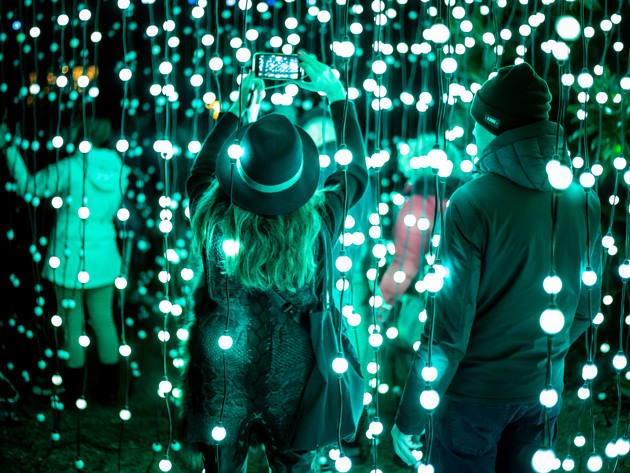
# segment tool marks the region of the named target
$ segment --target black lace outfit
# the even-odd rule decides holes
[[[264,446],[272,472],[306,472],[311,470],[312,453],[293,451],[290,446],[296,422],[296,413],[306,382],[314,364],[313,353],[308,328],[294,314],[270,309],[271,305],[265,292],[245,287],[232,277],[229,281],[229,318],[228,333],[233,339],[233,346],[225,352],[218,345],[218,338],[225,333],[227,316],[226,277],[222,270],[221,234],[217,230],[207,254],[205,279],[196,292],[195,321],[190,330],[188,345],[190,356],[184,383],[185,426],[188,442],[203,452],[206,472],[236,473],[244,470],[251,434],[255,433]],[[326,193],[326,203],[322,210],[322,221],[331,235],[339,236],[342,227],[344,190],[347,181],[348,208],[359,200],[368,183],[362,141],[354,105],[349,103],[346,125],[346,141],[354,156],[345,179],[343,172],[334,173],[326,180],[326,185],[340,184],[338,191]],[[214,180],[215,158],[223,143],[236,127],[238,118],[227,112],[219,121],[194,164],[187,185],[192,216],[197,200]],[[300,311],[318,303],[321,287],[321,275],[294,293],[278,291],[281,296],[287,299]],[[330,104],[339,137],[343,123],[343,101]],[[211,432],[221,419],[227,433],[226,438],[218,444],[212,439]],[[318,241],[317,255],[323,269],[322,251]],[[226,381],[224,385],[224,356]]]

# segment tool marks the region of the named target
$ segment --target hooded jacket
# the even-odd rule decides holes
[[[83,238],[78,210],[82,205],[84,170],[83,155],[73,155],[43,169],[33,175],[29,173],[22,157],[14,147],[7,149],[7,165],[17,184],[17,194],[50,198],[56,194],[64,199],[62,207],[58,209],[56,223],[50,235],[42,276],[60,286],[77,289],[82,287],[76,276],[81,269],[80,254]],[[112,284],[121,271],[121,259],[117,245],[114,218],[121,204],[121,194],[126,188],[130,169],[125,166],[116,152],[105,148],[93,148],[85,157],[85,194],[90,214],[85,221],[85,269],[90,277],[84,288],[94,288]],[[54,272],[49,263],[51,256],[59,257],[60,265]]]
[[[481,176],[458,189],[453,195],[446,212],[441,259],[449,274],[435,298],[434,340],[432,347],[432,365],[438,369],[438,379],[431,385],[440,395],[474,403],[511,404],[538,402],[540,392],[546,385],[547,336],[540,327],[540,315],[550,305],[550,295],[543,290],[543,279],[550,274],[552,219],[552,191],[545,168],[556,148],[556,123],[542,121],[504,132],[492,141],[484,151],[478,163]],[[562,290],[557,296],[557,306],[564,313],[564,329],[551,339],[551,384],[560,394],[563,389],[564,359],[572,342],[582,334],[599,308],[601,289],[600,203],[596,193],[573,183],[567,190],[557,192],[555,263],[555,271],[562,281]],[[410,370],[395,423],[404,434],[420,434],[425,425],[426,415],[419,403],[419,396],[425,385],[421,377],[421,369],[428,364],[428,335],[426,330]],[[590,261],[591,268],[598,274],[598,283],[590,289],[582,285],[581,275]]]

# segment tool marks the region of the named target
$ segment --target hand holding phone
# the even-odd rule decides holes
[[[308,81],[302,79],[294,81],[299,87],[312,92],[322,92],[327,96],[330,102],[345,99],[346,95],[345,89],[342,83],[334,74],[331,68],[327,65],[317,60],[315,56],[307,53],[299,53],[300,64],[304,70],[306,78],[311,79]]]

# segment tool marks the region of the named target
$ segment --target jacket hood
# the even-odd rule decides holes
[[[504,132],[491,141],[476,164],[481,175],[489,173],[499,175],[523,187],[536,190],[547,191],[552,189],[547,176],[546,165],[553,155],[556,148],[556,133],[558,125],[554,122],[544,120]],[[564,131],[559,125],[559,146],[564,142]]]
[[[96,148],[91,151],[88,156],[88,167],[87,178],[91,185],[97,189],[104,192],[112,192],[120,190],[120,176],[122,161],[116,152],[108,149]],[[123,186],[126,185],[129,168],[125,167],[123,174]]]

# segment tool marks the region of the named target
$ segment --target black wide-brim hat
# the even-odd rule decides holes
[[[235,132],[227,139],[218,155],[216,165],[216,174],[220,187],[226,195],[231,196],[233,204],[259,215],[270,217],[289,214],[304,205],[312,196],[317,188],[320,168],[318,150],[313,140],[304,129],[291,123],[284,115],[271,113]],[[238,142],[245,152],[239,160],[228,157],[228,147]]]

